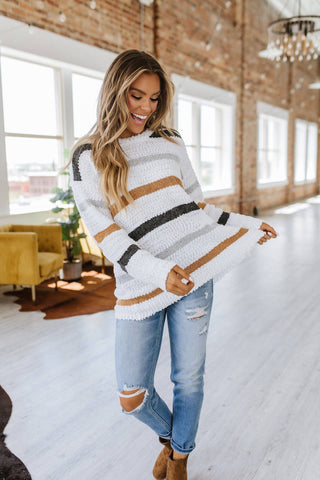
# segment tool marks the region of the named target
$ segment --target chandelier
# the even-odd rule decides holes
[[[264,52],[264,56],[272,60],[287,62],[310,60],[319,58],[320,52],[320,16],[315,15],[301,16],[301,0],[299,0],[299,14],[294,17],[276,20],[269,25],[268,30],[268,44],[267,48]]]

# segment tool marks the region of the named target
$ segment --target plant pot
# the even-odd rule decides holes
[[[80,259],[75,259],[71,262],[69,262],[66,258],[63,263],[63,279],[66,281],[72,281],[79,280],[81,279],[82,265],[82,260]]]

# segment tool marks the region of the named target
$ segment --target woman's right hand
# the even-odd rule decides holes
[[[174,294],[179,296],[183,296],[187,294],[191,291],[194,286],[194,282],[192,278],[182,268],[177,265],[175,265],[170,271],[167,278],[166,283],[166,287],[167,291]],[[182,279],[186,279],[183,282]]]

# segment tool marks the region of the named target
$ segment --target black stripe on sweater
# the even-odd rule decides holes
[[[229,218],[230,214],[231,213],[225,212],[223,212],[219,218],[217,223],[220,224],[225,225],[227,222]]]
[[[80,156],[83,152],[87,150],[91,150],[92,146],[91,144],[83,144],[77,148],[73,154],[72,160],[73,176],[73,180],[76,181],[81,181],[82,179],[80,173],[79,164],[79,160]]]
[[[137,245],[133,244],[128,247],[128,248],[121,257],[118,261],[118,263],[122,269],[123,270],[126,272],[127,272],[126,267],[130,259],[139,249],[139,248]]]
[[[162,130],[166,135],[170,137],[175,136],[181,138],[180,133],[175,130],[172,129],[171,131],[170,131],[166,129]],[[159,133],[153,132],[150,136],[150,138],[160,138],[162,137]]]
[[[194,202],[186,204],[182,204],[167,211],[162,214],[158,215],[143,223],[129,234],[132,239],[136,241],[142,238],[142,237],[156,228],[186,213],[196,210],[200,209],[198,205]]]

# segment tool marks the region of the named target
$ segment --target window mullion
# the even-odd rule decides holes
[[[63,137],[60,134],[59,136],[55,135],[36,134],[20,133],[4,132],[5,136],[8,137],[23,138],[42,139],[51,139],[62,140]]]
[[[61,97],[62,113],[63,137],[63,146],[64,150],[71,150],[75,140],[74,129],[74,116],[73,105],[72,82],[72,70],[62,69],[61,73],[62,83],[62,93]]]
[[[305,158],[305,163],[304,180],[306,183],[307,179],[308,165],[309,149],[309,123],[307,123],[306,126],[306,141]]]
[[[4,139],[0,143],[0,168],[2,173],[0,176],[0,215],[3,216],[9,215],[9,193],[8,176],[6,158],[5,138],[4,123],[3,97],[2,83],[1,70],[1,55],[0,58],[0,138]]]
[[[197,175],[200,181],[201,179],[201,119],[200,110],[201,108],[199,103],[193,102],[193,143],[195,146],[195,162],[197,170]]]

